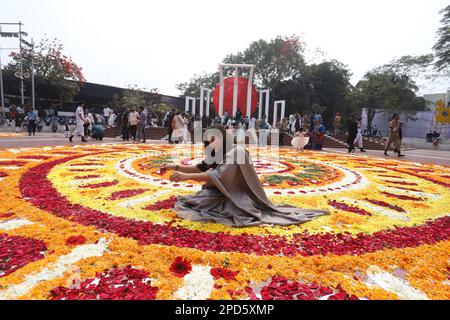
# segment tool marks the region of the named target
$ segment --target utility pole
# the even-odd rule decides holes
[[[34,111],[35,109],[35,81],[34,72],[35,74],[34,65],[34,41],[32,38],[31,43],[31,61],[30,65],[32,89],[32,107]]]
[[[2,112],[3,118],[5,118],[5,110],[4,93],[3,81],[2,68],[2,64],[1,59],[2,51],[0,46],[0,92]]]
[[[21,99],[21,103],[23,107],[25,103],[24,91],[25,91],[24,87],[24,83],[23,60],[23,42],[27,43],[23,38],[23,36],[28,36],[27,32],[22,31],[22,27],[24,24],[20,21],[17,23],[1,23],[0,21],[0,26],[4,25],[13,26],[18,26],[19,28],[19,32],[2,32],[1,28],[0,30],[0,37],[17,38],[19,38],[19,51],[20,57],[19,61],[20,67],[20,83]],[[0,72],[0,76],[1,78],[1,74]]]
[[[22,48],[23,50],[22,43],[22,24],[20,20],[19,22],[19,31],[20,57],[20,71],[21,79],[20,77],[21,83],[20,89],[21,93],[21,99],[22,109],[24,106],[24,82],[23,77],[24,79],[23,70],[23,53]]]

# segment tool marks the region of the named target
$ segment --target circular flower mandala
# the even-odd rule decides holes
[[[318,208],[330,210],[331,214],[301,225],[285,227],[268,225],[239,229],[211,223],[196,223],[178,219],[173,208],[177,197],[196,193],[202,186],[194,182],[172,183],[169,179],[171,173],[158,170],[162,162],[195,163],[201,160],[202,150],[186,146],[166,146],[101,145],[74,148],[53,147],[1,150],[0,179],[4,188],[0,189],[0,237],[7,239],[30,239],[21,242],[25,252],[35,252],[13,268],[14,250],[0,250],[0,265],[8,266],[0,274],[0,298],[67,299],[117,299],[122,292],[108,284],[112,274],[127,288],[125,299],[157,298],[170,299],[185,296],[218,299],[357,299],[450,299],[448,272],[450,224],[449,211],[450,199],[449,168],[442,166],[327,153],[303,152],[287,149],[260,152],[256,149],[250,149],[255,168],[270,200],[277,204],[287,204],[302,208]],[[145,282],[130,284],[123,279],[122,274],[145,275]],[[138,295],[139,288],[146,285],[151,282],[148,294]],[[197,283],[202,283],[201,294],[196,294]],[[74,279],[83,285],[79,288],[73,288]],[[36,253],[37,243],[42,243],[43,250]],[[89,286],[95,286],[95,292],[86,291]]]

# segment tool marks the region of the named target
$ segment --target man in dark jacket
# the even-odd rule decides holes
[[[355,115],[351,115],[349,120],[348,121],[347,125],[348,133],[348,141],[347,139],[348,149],[349,153],[352,153],[354,150],[354,142],[357,136],[358,128],[358,123],[355,119]]]

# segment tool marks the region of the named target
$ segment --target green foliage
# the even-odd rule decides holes
[[[200,75],[195,75],[193,78],[186,82],[182,83],[176,85],[176,88],[181,91],[183,96],[191,96],[196,97],[200,95],[200,91],[201,87],[209,88],[214,89],[219,82],[219,73],[218,72],[210,74],[205,73]]]
[[[405,112],[413,112],[425,109],[425,100],[416,96],[415,92],[417,87],[411,77],[406,74],[401,74],[389,68],[381,67],[367,73],[361,81],[357,85],[355,95],[356,103],[359,107],[368,109],[368,124],[370,128],[377,109],[382,109],[388,112],[394,113]]]
[[[82,70],[72,59],[63,53],[64,47],[62,43],[57,39],[51,40],[47,39],[43,39],[35,48],[34,52],[30,51],[24,53],[23,65],[25,71],[31,71],[32,63],[34,67],[36,82],[40,82],[56,89],[60,98],[60,102],[71,101],[79,91],[85,80]],[[11,53],[12,60],[5,68],[5,72],[13,74],[20,69],[20,54],[16,53]]]
[[[154,112],[160,115],[163,115],[170,111],[174,109],[179,109],[175,106],[170,104],[162,103],[158,103],[160,104],[152,105],[154,106],[150,107],[150,111]]]
[[[223,61],[224,63],[251,64],[255,65],[255,82],[258,87],[271,89],[271,104],[275,100],[286,100],[287,104],[286,114],[313,112],[323,113],[326,127],[330,127],[336,112],[341,112],[344,117],[355,111],[360,112],[362,108],[369,108],[369,123],[370,125],[377,109],[385,109],[389,111],[414,111],[425,109],[425,100],[416,97],[417,87],[412,79],[433,63],[434,55],[410,56],[404,56],[369,72],[365,76],[355,88],[350,82],[351,73],[347,66],[338,61],[333,59],[311,64],[305,63],[304,54],[306,46],[297,36],[287,37],[279,36],[269,41],[259,40],[251,43],[249,47],[243,51],[228,55]],[[200,87],[214,88],[220,80],[217,72],[209,74],[197,75],[190,81],[178,85],[178,89],[185,95],[198,96]],[[248,76],[246,70],[240,70],[241,76]],[[225,76],[232,74],[233,70],[225,70]]]
[[[442,72],[443,71],[447,71],[447,74],[450,73],[450,5],[440,11],[443,15],[441,22],[441,26],[438,31],[437,34],[438,39],[436,43],[433,48],[436,59],[435,65],[438,72]]]
[[[278,82],[291,80],[299,76],[304,67],[304,59],[303,55],[304,45],[297,36],[287,37],[278,36],[274,39],[267,41],[262,39],[251,43],[249,47],[242,52],[227,55],[222,63],[245,64],[253,64],[255,67],[255,84],[261,87],[269,87],[273,89]],[[181,91],[183,96],[198,96],[200,87],[214,88],[219,82],[219,74],[217,72],[209,74],[196,75],[190,81],[178,84],[177,89]],[[240,76],[248,76],[248,70],[240,70]],[[225,76],[232,74],[233,69],[225,69]]]
[[[255,65],[255,83],[265,87],[269,87],[273,88],[277,82],[290,80],[300,76],[305,65],[303,54],[305,47],[298,36],[294,35],[290,37],[284,37],[278,36],[274,39],[267,41],[262,39],[251,43],[249,47],[244,51],[229,55],[224,59],[224,63],[243,63]]]
[[[141,106],[145,106],[146,102],[145,96],[145,92],[137,86],[136,85],[134,86],[130,86],[126,91],[125,89],[124,94],[120,101],[121,106],[125,108],[128,108],[136,110]]]
[[[352,87],[350,83],[351,74],[347,66],[336,60],[331,60],[329,61],[325,61],[319,64],[314,64],[308,67],[308,72],[306,75],[309,91],[309,99],[311,106],[311,111],[322,113],[326,122],[326,126],[331,126],[332,121],[336,112],[346,113],[350,113],[351,99],[352,95],[351,94]]]

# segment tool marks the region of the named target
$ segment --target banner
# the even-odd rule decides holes
[[[445,103],[441,100],[440,100],[436,102],[436,124],[450,124],[450,108],[445,106]]]

